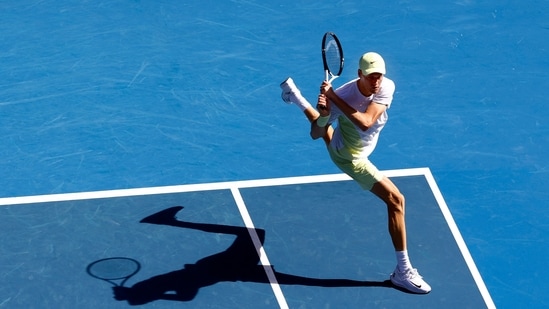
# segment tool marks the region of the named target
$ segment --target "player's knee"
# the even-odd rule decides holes
[[[322,136],[319,135],[312,131],[310,131],[310,137],[314,140],[316,140],[322,137]]]
[[[391,192],[388,199],[388,203],[387,203],[390,210],[395,212],[404,213],[405,203],[405,199],[404,195],[397,191],[395,192]]]

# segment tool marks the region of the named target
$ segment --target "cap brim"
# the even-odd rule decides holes
[[[373,69],[363,70],[362,71],[363,75],[367,76],[368,75],[374,73],[379,73],[384,75],[386,74],[385,70],[377,68],[371,68]]]

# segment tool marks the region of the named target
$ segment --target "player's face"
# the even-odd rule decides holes
[[[383,78],[383,74],[379,73],[372,73],[368,75],[365,75],[367,76],[361,74],[361,83],[362,81],[364,87],[367,91],[372,93],[374,94],[380,91],[381,82]]]

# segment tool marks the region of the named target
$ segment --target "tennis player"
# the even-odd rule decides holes
[[[371,191],[387,204],[389,232],[396,252],[397,265],[390,277],[391,282],[396,286],[418,294],[430,293],[431,288],[412,266],[408,256],[405,221],[405,198],[392,181],[381,173],[368,159],[376,146],[380,133],[388,119],[387,110],[391,105],[395,88],[394,82],[385,76],[386,72],[384,59],[377,53],[370,52],[363,54],[359,61],[358,78],[352,80],[335,90],[329,82],[324,81],[320,88],[316,109],[303,97],[291,77],[281,83],[283,101],[298,106],[311,123],[310,136],[314,139],[323,138],[326,144],[332,161],[344,172],[354,179],[363,189]]]

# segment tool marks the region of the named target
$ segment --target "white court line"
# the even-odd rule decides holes
[[[346,174],[329,174],[327,175],[307,176],[226,182],[169,186],[142,188],[114,190],[59,194],[14,197],[0,198],[0,206],[39,203],[84,200],[106,198],[126,197],[146,195],[168,194],[212,190],[231,190],[234,196],[236,191],[238,198],[242,199],[238,190],[237,189],[258,187],[305,184],[352,180]],[[424,176],[428,183],[441,210],[483,298],[488,308],[496,308],[487,288],[458,228],[429,168],[414,168],[410,169],[390,170],[382,171],[387,177]],[[255,236],[254,245],[260,249],[260,257],[269,277],[272,287],[277,278],[269,274],[268,269],[272,270],[261,245],[259,247],[255,242],[260,242],[256,234]],[[245,225],[253,226],[243,202],[237,202],[242,204],[238,206],[244,219],[249,220]],[[276,282],[276,286],[273,290],[280,288]],[[282,291],[279,295],[283,298]]]
[[[244,222],[246,226],[254,244],[256,251],[260,258],[260,261],[263,266],[280,308],[286,309],[289,308],[285,298],[279,285],[270,262],[263,247],[263,245],[257,234],[256,230],[239,190],[235,187],[231,188],[232,193]]]
[[[426,179],[442,212],[459,248],[468,267],[486,304],[489,309],[495,309],[496,307],[476,265],[459,230],[447,205],[430,170],[425,175]]]
[[[280,178],[211,183],[168,186],[126,189],[84,192],[42,195],[0,198],[0,206],[39,203],[69,201],[84,200],[106,198],[126,197],[146,195],[168,194],[177,193],[201,191],[229,189],[233,187],[244,188],[287,185],[305,184],[335,181],[341,181],[350,180],[351,178],[344,174],[329,174],[327,175],[307,176]],[[412,169],[392,170],[382,171],[389,177],[409,176],[424,175],[428,169],[424,168],[416,168]]]

